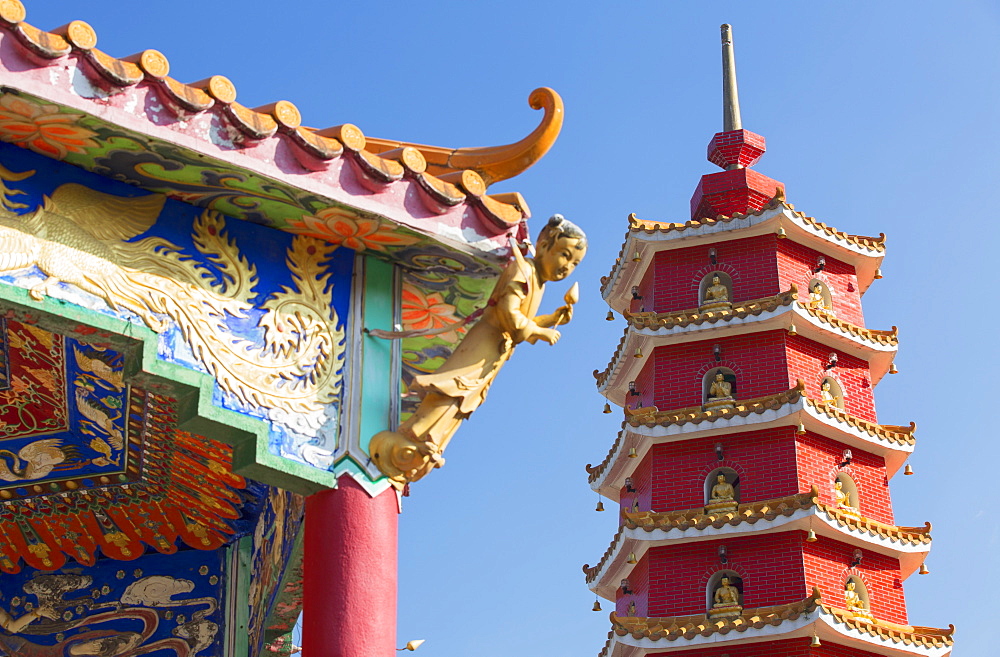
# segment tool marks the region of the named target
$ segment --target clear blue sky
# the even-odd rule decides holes
[[[598,561],[615,531],[615,513],[596,514],[583,465],[601,461],[618,430],[618,415],[603,415],[590,371],[605,367],[624,326],[606,322],[597,284],[619,251],[629,211],[650,219],[683,222],[699,175],[717,170],[704,159],[706,142],[721,128],[719,24],[734,24],[744,126],[767,137],[769,150],[756,168],[786,184],[789,201],[808,214],[848,232],[889,235],[885,275],[864,297],[867,322],[873,328],[901,327],[900,374],[885,378],[876,391],[882,423],[919,425],[914,475],[893,480],[895,516],[902,526],[934,522],[935,547],[927,562],[933,573],[906,581],[911,623],[941,627],[956,622],[958,657],[996,653],[994,628],[1000,570],[991,557],[999,548],[996,411],[999,395],[996,337],[997,204],[1000,10],[995,2],[630,2],[315,2],[108,1],[26,0],[28,21],[46,30],[80,18],[97,28],[100,48],[118,57],[154,47],[169,57],[172,77],[189,82],[220,73],[235,81],[241,103],[252,107],[285,98],[297,104],[309,126],[324,127],[351,121],[369,135],[448,146],[505,144],[527,134],[541,117],[526,106],[527,93],[540,84],[554,87],[566,100],[566,127],[552,151],[536,166],[496,191],[520,190],[534,211],[534,233],[550,213],[561,212],[588,230],[592,247],[578,274],[583,293],[577,314],[557,347],[522,345],[481,408],[449,447],[447,467],[416,485],[401,520],[400,642],[423,637],[422,657],[596,656],[609,628],[607,613],[595,613],[579,566]],[[558,304],[562,289],[551,292],[545,308]]]

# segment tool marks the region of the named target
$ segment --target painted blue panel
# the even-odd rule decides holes
[[[36,657],[65,657],[69,655],[87,655],[114,657],[138,652],[181,657],[213,657],[222,653],[225,618],[225,550],[206,552],[186,549],[173,555],[148,554],[128,563],[102,559],[91,568],[66,568],[53,572],[41,572],[30,569],[0,578],[0,609],[15,619],[34,609],[42,609],[50,617],[36,620],[16,634],[0,629],[0,654]]]
[[[338,440],[346,353],[345,324],[350,310],[353,251],[319,241],[228,218],[169,198],[160,207],[147,192],[7,144],[0,144],[0,175],[6,191],[0,223],[0,282],[19,287],[158,331],[157,354],[163,361],[215,376],[214,405],[268,422],[271,454],[326,470]],[[9,173],[33,173],[22,179]]]

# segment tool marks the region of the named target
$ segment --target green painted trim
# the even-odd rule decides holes
[[[232,634],[235,638],[232,652],[224,653],[236,657],[249,656],[249,637],[248,633],[250,616],[249,599],[250,580],[253,575],[252,570],[252,562],[253,540],[252,536],[244,536],[230,548],[237,551],[235,566],[236,572],[230,574],[229,586],[234,587],[234,595],[230,598],[233,602],[235,607],[227,616],[227,621],[234,624],[234,630]],[[227,637],[231,634],[227,632]]]
[[[375,338],[364,332],[363,337],[363,356],[361,386],[361,417],[359,427],[359,444],[364,453],[368,453],[369,440],[378,432],[392,429],[392,394],[398,394],[400,387],[399,381],[393,381],[393,341]],[[395,271],[392,264],[370,257],[366,257],[366,269],[363,311],[364,328],[392,330],[397,301],[395,291]]]
[[[265,643],[272,643],[281,636],[287,636],[290,648],[292,630],[285,631],[277,630],[268,631],[268,628],[278,622],[285,620],[277,611],[279,604],[283,602],[287,605],[297,602],[301,613],[302,600],[300,596],[296,601],[294,595],[286,596],[285,591],[287,586],[298,578],[299,582],[303,577],[303,568],[305,520],[301,524],[281,577],[276,586],[277,594],[264,622],[264,628],[263,635]]]
[[[270,430],[267,422],[216,406],[212,403],[215,381],[212,376],[157,358],[158,335],[148,328],[61,300],[48,297],[41,302],[34,301],[23,288],[0,282],[0,304],[33,317],[42,328],[56,332],[76,332],[79,338],[86,340],[87,336],[81,334],[68,324],[84,325],[122,337],[120,348],[133,357],[126,359],[126,379],[135,384],[162,389],[165,384],[178,399],[178,428],[225,442],[233,447],[233,469],[237,474],[302,494],[308,494],[336,486],[336,474],[325,471],[272,454],[268,448]]]

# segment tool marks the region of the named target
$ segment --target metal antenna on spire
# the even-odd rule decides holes
[[[735,59],[732,35],[732,27],[728,24],[722,24],[721,29],[723,68],[723,131],[728,132],[742,129],[736,74]]]

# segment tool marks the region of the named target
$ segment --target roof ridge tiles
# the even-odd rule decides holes
[[[732,215],[720,215],[715,218],[692,219],[684,222],[661,222],[639,219],[634,212],[628,215],[628,229],[625,234],[625,239],[609,275],[601,277],[601,294],[606,292],[609,284],[614,278],[615,271],[621,264],[629,238],[634,233],[644,233],[648,235],[661,234],[698,228],[704,225],[711,225],[762,216],[767,212],[779,208],[786,209],[805,224],[813,227],[828,237],[848,242],[853,245],[871,250],[885,252],[886,235],[882,233],[877,237],[858,235],[838,230],[800,211],[795,210],[795,206],[785,201],[783,196],[778,195],[758,211],[747,213],[736,213]]]
[[[794,387],[782,392],[745,400],[737,400],[733,408],[710,409],[706,411],[701,405],[661,411],[655,405],[637,409],[624,409],[625,415],[623,427],[683,425],[690,422],[699,423],[757,414],[802,400],[808,405],[833,420],[846,423],[878,440],[902,446],[915,446],[916,423],[912,422],[908,425],[883,425],[864,420],[823,402],[808,397],[805,393],[804,382],[799,380]],[[593,484],[610,465],[621,443],[623,432],[620,432],[604,460],[596,466],[587,464],[588,480]]]
[[[706,512],[704,507],[663,512],[647,511],[634,512],[624,511],[622,524],[596,566],[584,565],[583,570],[588,584],[594,581],[614,554],[626,530],[641,529],[648,533],[658,530],[721,528],[726,525],[735,526],[745,523],[753,524],[762,519],[771,520],[780,516],[790,516],[797,511],[814,508],[839,524],[887,538],[905,541],[914,545],[930,544],[932,524],[928,522],[922,527],[894,526],[871,519],[841,512],[836,507],[819,502],[819,487],[812,483],[810,490],[783,497],[739,504],[735,511],[725,512]]]
[[[155,86],[174,113],[218,112],[248,140],[262,140],[277,136],[290,141],[309,158],[324,161],[340,157],[348,144],[324,130],[301,126],[301,114],[292,102],[281,100],[258,108],[250,108],[236,102],[236,89],[230,80],[218,75],[194,83],[184,83],[168,76],[169,60],[156,50],[145,50],[125,58],[117,58],[96,48],[98,34],[88,23],[76,20],[52,31],[45,31],[25,22],[26,12],[21,0],[4,0],[0,5],[0,30],[10,33],[41,68],[48,61],[74,55],[82,72],[93,82],[104,87],[129,88],[146,81]],[[529,216],[527,205],[519,195],[504,194],[488,195],[484,192],[490,184],[519,174],[539,160],[551,147],[561,130],[564,112],[562,100],[554,90],[543,87],[534,90],[528,98],[530,107],[545,111],[542,120],[530,134],[518,142],[494,147],[453,149],[368,138],[369,148],[355,149],[350,159],[375,185],[392,183],[407,174],[415,179],[427,206],[445,208],[467,200],[497,229],[507,231]],[[425,159],[423,171],[415,172],[379,154],[405,147],[415,148]],[[474,173],[482,186],[481,192],[442,182],[438,177],[451,172]],[[456,202],[456,191],[462,200]]]
[[[949,646],[953,644],[954,625],[950,625],[948,629],[898,625],[877,619],[871,620],[854,616],[850,611],[824,604],[818,587],[813,586],[812,593],[806,598],[796,602],[744,610],[739,616],[727,618],[709,619],[707,614],[656,618],[652,617],[622,617],[611,611],[609,616],[612,626],[608,641],[600,654],[603,657],[607,655],[615,635],[622,637],[629,636],[636,640],[662,640],[673,641],[680,638],[693,639],[698,636],[709,637],[715,634],[726,634],[731,631],[743,632],[751,628],[760,629],[766,626],[778,626],[787,620],[797,620],[800,616],[819,610],[832,618],[834,622],[866,633],[881,640],[925,647]]]

